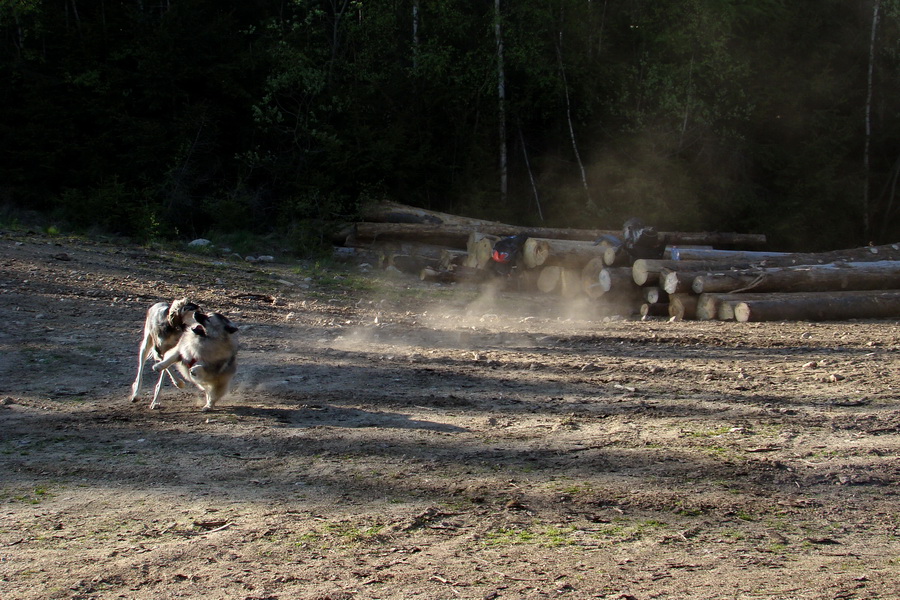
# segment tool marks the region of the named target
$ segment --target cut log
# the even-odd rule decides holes
[[[414,239],[431,243],[443,244],[457,248],[463,248],[470,232],[476,230],[484,233],[503,237],[527,233],[530,237],[589,241],[592,241],[604,235],[619,236],[620,232],[611,230],[528,227],[489,222],[480,223],[476,225],[448,223],[387,223],[361,222],[355,224],[353,235],[360,240],[389,239]],[[765,236],[754,234],[675,232],[660,232],[660,236],[675,243],[692,244],[703,244],[705,239],[718,240],[710,243],[720,245],[758,246],[765,243]]]
[[[635,283],[639,285],[652,285],[660,281],[660,274],[662,270],[667,269],[672,271],[685,270],[704,273],[724,271],[731,268],[748,268],[754,265],[747,263],[737,263],[714,261],[680,261],[657,259],[637,259],[631,267]]]
[[[562,267],[556,266],[548,266],[540,269],[540,273],[536,285],[539,291],[546,294],[557,293],[561,289]]]
[[[602,286],[600,282],[600,273],[604,268],[604,264],[602,258],[594,258],[587,263],[582,269],[581,274],[581,280],[582,290],[590,299],[594,300],[598,298],[607,291]]]
[[[595,258],[602,258],[608,246],[605,242],[595,245],[591,242],[572,240],[566,240],[543,238],[527,238],[523,248],[523,263],[528,268],[534,268],[542,266],[565,266],[571,268],[582,268],[586,263]]]
[[[613,290],[621,290],[636,287],[632,279],[631,269],[627,267],[607,267],[602,270],[599,275],[599,281],[604,292],[609,292]]]
[[[628,254],[622,246],[609,246],[604,253],[604,261],[607,266],[626,266],[630,264],[631,260]]]
[[[452,270],[454,266],[462,265],[467,255],[467,252],[460,250],[444,249],[441,253],[440,261],[439,264],[441,269],[446,270]]]
[[[641,305],[640,312],[642,318],[645,318],[661,316],[669,316],[669,302],[664,303],[645,303]]]
[[[831,320],[894,318],[900,317],[900,289],[890,291],[818,292],[807,294],[770,294],[768,299],[749,300],[737,304],[734,309],[735,317],[738,322],[759,321],[804,320],[818,321]]]
[[[604,234],[615,233],[610,231],[554,228],[530,228],[498,223],[489,223],[475,227],[467,225],[445,224],[378,223],[361,222],[355,225],[355,238],[362,240],[389,239],[413,239],[441,244],[456,248],[464,248],[469,235],[474,229],[486,234],[504,237],[526,233],[534,237],[591,241]]]
[[[715,247],[725,246],[730,247],[758,247],[766,245],[766,236],[762,234],[734,233],[729,232],[659,232],[659,240],[666,245],[683,246],[702,246],[707,245]]]
[[[579,271],[573,270],[558,266],[548,266],[540,269],[540,274],[537,280],[537,286],[538,290],[546,294],[557,294],[567,298],[571,298],[576,296],[582,291],[581,280],[581,275]]]
[[[580,270],[563,267],[561,277],[561,293],[562,297],[569,299],[577,297],[582,293],[581,278]]]
[[[660,271],[659,280],[659,285],[665,292],[670,294],[677,293],[687,293],[692,292],[692,286],[696,277],[706,273],[702,271],[698,272],[694,271],[676,270],[665,268]],[[687,263],[687,267],[691,263]]]
[[[793,253],[778,257],[769,258],[754,262],[737,262],[726,259],[714,261],[682,261],[643,259],[635,261],[633,267],[635,282],[642,286],[658,279],[658,274],[664,268],[675,270],[689,270],[701,272],[719,272],[736,269],[765,268],[823,264],[838,262],[873,262],[887,260],[900,260],[900,243],[886,245],[818,253]]]
[[[500,239],[497,236],[489,235],[478,232],[473,232],[468,236],[466,247],[470,257],[469,266],[477,268],[485,268],[491,260],[494,243]]]
[[[900,261],[878,261],[874,262],[835,263],[789,267],[718,272],[699,275],[693,281],[692,288],[695,293],[717,293],[741,290],[760,292],[831,291],[869,290],[878,289],[900,289]]]
[[[651,286],[642,288],[646,302],[651,304],[664,303],[668,303],[668,294],[658,287]]]
[[[707,248],[689,248],[675,247],[667,251],[671,260],[694,261],[692,260],[713,261],[725,261],[737,263],[749,263],[758,262],[769,259],[784,258],[791,253],[777,252],[726,250]]]
[[[386,201],[375,204],[366,205],[361,208],[360,215],[362,221],[382,223],[394,223],[440,225],[461,225],[471,228],[475,228],[485,225],[492,225],[496,222],[462,216],[415,207],[399,203]]]
[[[682,294],[673,294],[669,296],[669,313],[670,317],[680,320],[691,320],[696,318],[698,297],[692,294],[680,293]]]
[[[769,295],[765,294],[740,294],[723,293],[719,294],[703,294],[696,296],[698,300],[697,302],[696,317],[697,320],[713,320],[717,319],[720,305],[724,302],[731,302],[732,306],[738,302],[745,299],[756,298],[764,299]]]

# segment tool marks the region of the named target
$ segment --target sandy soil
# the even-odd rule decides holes
[[[225,258],[8,231],[0,233],[0,598],[293,599],[697,598],[859,599],[900,597],[900,488],[900,418],[897,321],[763,324],[610,320],[545,299],[355,274],[335,278],[331,272],[295,263],[248,263]],[[199,411],[201,392],[164,386],[161,411],[147,409],[154,376],[147,371],[140,403],[127,402],[145,310],[154,302],[187,295],[207,308],[224,312],[241,328],[241,352],[233,390],[211,414]]]

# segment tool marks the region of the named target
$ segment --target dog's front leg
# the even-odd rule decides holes
[[[181,357],[178,347],[177,346],[166,353],[161,361],[154,364],[152,368],[155,372],[159,372],[180,361]]]
[[[206,403],[202,409],[203,412],[208,412],[213,410],[213,401],[212,396],[210,390],[205,390],[206,399]]]
[[[167,368],[159,373],[159,377],[156,385],[154,390],[154,394],[149,408],[152,410],[159,408],[159,403],[158,399],[165,374],[168,373],[171,378],[171,374]]]

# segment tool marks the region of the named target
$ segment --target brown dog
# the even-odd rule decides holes
[[[175,347],[166,352],[162,360],[153,366],[154,371],[161,371],[174,364],[183,376],[205,392],[206,402],[202,410],[207,411],[212,409],[216,401],[227,393],[229,384],[236,370],[237,341],[236,334],[238,330],[225,316],[218,313],[207,315],[198,311],[193,316],[195,324],[186,330]],[[155,397],[150,408],[158,408],[158,403]]]

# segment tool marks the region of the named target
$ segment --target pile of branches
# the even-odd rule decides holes
[[[458,216],[392,203],[385,203],[363,210],[363,220],[345,229],[336,240],[340,255],[356,255],[381,268],[398,270],[436,283],[497,281],[514,290],[573,298],[586,296],[611,315],[749,321],[788,320],[829,320],[900,317],[900,244],[810,254],[754,251],[766,244],[765,235],[715,232],[654,232],[651,253],[643,255],[628,246],[628,223],[623,231],[524,227]],[[497,264],[494,249],[507,246],[514,240],[516,255],[512,264]]]

